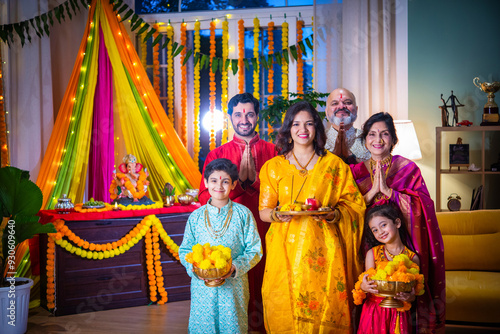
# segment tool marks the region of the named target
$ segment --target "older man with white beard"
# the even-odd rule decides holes
[[[328,96],[326,108],[326,116],[328,123],[326,134],[327,140],[325,148],[340,157],[348,164],[353,164],[370,159],[370,152],[367,150],[360,137],[361,130],[353,127],[353,124],[357,117],[357,112],[358,108],[356,104],[356,100],[354,94],[345,88],[337,88]]]

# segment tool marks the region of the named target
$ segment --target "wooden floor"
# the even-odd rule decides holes
[[[181,301],[160,305],[144,306],[103,311],[55,317],[42,308],[37,308],[30,311],[28,322],[28,334],[47,333],[97,334],[112,333],[124,334],[135,333],[157,333],[180,334],[187,333],[190,301]],[[494,328],[471,326],[446,325],[446,334],[487,334],[500,333],[500,328]]]

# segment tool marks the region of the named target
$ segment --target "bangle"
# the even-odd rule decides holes
[[[279,221],[279,219],[276,215],[276,208],[275,208],[271,210],[270,217],[271,221]]]
[[[334,211],[334,216],[332,220],[326,220],[328,224],[329,223],[332,224],[336,222],[340,219],[340,213],[338,209],[336,207]]]

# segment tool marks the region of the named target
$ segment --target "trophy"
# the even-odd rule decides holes
[[[496,82],[488,83],[486,82],[480,83],[478,77],[473,79],[474,85],[482,90],[483,92],[488,93],[488,100],[483,109],[483,114],[481,126],[490,125],[496,125],[500,124],[499,119],[498,105],[495,103],[494,98],[495,97],[494,93],[500,89],[500,82]]]

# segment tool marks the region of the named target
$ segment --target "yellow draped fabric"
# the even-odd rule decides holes
[[[102,4],[107,20],[106,20],[115,41],[122,41],[116,45],[120,58],[131,77],[134,84],[137,89],[158,132],[162,136],[161,138],[169,153],[192,187],[197,187],[201,180],[201,173],[186,149],[164,110],[157,96],[144,68],[141,66],[141,62],[139,57],[135,51],[126,30],[122,24],[120,24],[108,1],[104,1]],[[140,161],[143,165],[148,166],[145,162]]]
[[[301,176],[298,170],[282,156],[278,156],[268,161],[261,170],[260,175],[261,184],[259,209],[271,208],[289,203],[295,199],[302,203],[308,198],[316,198],[325,206],[332,206],[340,210],[341,217],[339,222],[332,224],[315,221],[311,216],[296,216],[288,223],[276,222],[272,224],[266,236],[267,258],[262,292],[264,307],[264,317],[266,329],[269,333],[352,333],[352,312],[353,308],[351,292],[362,269],[358,254],[360,248],[365,206],[363,197],[359,191],[348,166],[336,156],[328,152],[326,156],[320,158],[311,171],[305,176]]]

